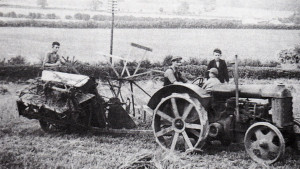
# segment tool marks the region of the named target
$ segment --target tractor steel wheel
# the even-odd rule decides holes
[[[271,124],[266,122],[259,122],[250,126],[245,135],[244,142],[245,148],[247,152],[253,160],[259,163],[271,164],[275,162],[283,156],[285,151],[285,141],[281,133],[278,129],[278,128]]]
[[[208,119],[206,110],[202,106],[198,100],[192,97],[187,94],[182,94],[174,93],[167,97],[162,99],[154,111],[153,123],[152,124],[153,129],[156,140],[161,147],[167,150],[189,151],[193,151],[203,146],[206,138],[208,134]]]

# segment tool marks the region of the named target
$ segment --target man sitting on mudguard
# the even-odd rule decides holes
[[[180,71],[178,69],[181,65],[182,57],[176,56],[178,57],[173,57],[171,61],[172,61],[172,65],[165,71],[164,76],[164,86],[172,84],[177,84],[175,83],[181,82],[186,83],[187,81],[182,75]]]

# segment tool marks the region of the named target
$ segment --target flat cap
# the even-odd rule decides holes
[[[212,68],[209,70],[207,71],[210,72],[216,75],[218,75],[218,69],[216,68]]]

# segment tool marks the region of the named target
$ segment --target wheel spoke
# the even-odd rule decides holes
[[[171,151],[174,151],[176,145],[179,135],[178,131],[177,133],[176,131],[172,141],[171,147]]]
[[[271,142],[271,143],[268,144],[270,152],[274,152],[275,153],[279,151],[279,146],[276,145]]]
[[[184,124],[186,125],[186,128],[196,129],[200,129],[201,131],[202,127],[202,126],[198,124],[188,123]]]
[[[156,133],[157,137],[159,137],[169,133],[172,131],[173,131],[173,127],[171,126],[167,128],[165,128],[157,132]]]
[[[259,145],[259,141],[258,140],[251,143],[250,144],[250,150],[252,150],[252,151],[260,148]]]
[[[260,156],[261,154],[262,159],[270,159],[268,157],[269,153],[270,152],[262,148],[260,148],[259,150],[260,152]]]
[[[186,108],[185,106],[184,112],[182,117],[182,121],[183,119],[185,122],[185,120],[194,106],[194,105],[190,103]]]
[[[189,148],[192,149],[193,147],[192,143],[191,143],[190,139],[185,131],[183,131],[182,134]]]
[[[190,129],[187,131],[198,137],[200,137],[200,132],[196,131],[198,130],[192,129]]]
[[[170,122],[174,121],[173,120],[173,118],[163,112],[159,110],[157,111],[157,115],[161,116],[162,118],[168,120]]]
[[[256,131],[255,132],[255,133],[257,140],[261,140],[264,136],[265,138],[265,136],[260,129]]]
[[[175,98],[171,98],[171,100],[173,112],[176,118],[180,117],[179,114],[176,102]]]
[[[271,142],[276,134],[275,132],[271,131],[269,131],[268,135],[267,133],[265,137],[269,140],[271,140]]]

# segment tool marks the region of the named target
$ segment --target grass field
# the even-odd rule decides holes
[[[0,100],[1,113],[0,118],[0,168],[118,168],[130,162],[135,158],[142,157],[146,154],[153,156],[153,161],[163,168],[269,168],[300,168],[299,156],[295,154],[292,150],[288,148],[284,159],[270,166],[264,166],[254,163],[246,153],[242,144],[234,144],[228,147],[224,147],[218,144],[205,148],[202,153],[194,154],[188,154],[182,153],[170,154],[164,151],[156,144],[153,136],[139,135],[115,135],[111,134],[75,133],[71,134],[65,133],[60,133],[46,134],[40,128],[38,121],[34,120],[29,120],[18,115],[15,103],[17,97],[16,92],[26,86],[24,84],[6,83],[2,82],[0,86],[1,91]],[[300,112],[300,80],[295,80],[279,79],[275,82],[266,80],[249,80],[241,79],[240,83],[245,84],[266,84],[284,82],[293,94],[293,110],[296,117]],[[151,94],[162,86],[162,82],[152,81],[141,81],[137,83]],[[145,97],[138,89],[136,89],[138,104],[146,104],[149,98]],[[109,96],[109,89],[101,81],[98,90],[101,94]],[[130,94],[128,84],[123,89],[126,97]]]
[[[114,43],[113,54],[120,56],[127,56],[130,49],[130,43],[137,43],[152,48],[154,51],[147,54],[149,61],[162,61],[165,56],[170,55],[177,55],[182,56],[185,60],[191,57],[206,58],[211,58],[213,49],[218,48],[222,49],[223,53],[223,58],[227,60],[233,60],[235,55],[238,54],[240,59],[258,59],[262,61],[269,60],[277,60],[276,54],[283,49],[293,48],[299,42],[300,30],[272,30],[250,29],[156,29],[115,29],[114,34]],[[45,54],[51,50],[51,42],[56,41],[61,42],[60,55],[74,57],[80,61],[85,62],[94,62],[106,60],[100,53],[108,54],[110,50],[110,29],[76,29],[44,28],[19,28],[1,27],[0,32],[0,59],[14,57],[18,55],[25,56],[29,62],[37,62],[46,55]],[[140,50],[132,50],[132,57],[138,61],[144,53]]]

